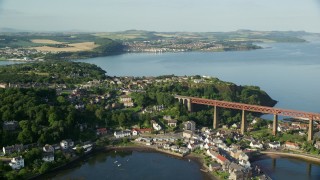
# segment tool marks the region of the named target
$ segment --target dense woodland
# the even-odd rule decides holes
[[[1,139],[0,146],[10,145],[16,143],[38,143],[42,144],[49,143],[54,143],[66,138],[71,138],[77,140],[86,140],[92,138],[94,134],[95,127],[106,127],[115,129],[120,128],[129,128],[133,125],[138,125],[141,127],[150,127],[150,119],[160,120],[163,115],[170,115],[178,119],[180,123],[187,120],[192,120],[196,121],[198,125],[208,126],[212,125],[212,111],[211,107],[201,106],[194,106],[195,113],[187,113],[186,108],[175,100],[173,96],[175,94],[205,98],[272,106],[276,103],[265,92],[254,86],[239,86],[212,78],[210,83],[192,83],[192,81],[181,83],[173,82],[169,83],[155,83],[146,87],[144,92],[130,94],[136,104],[136,108],[122,109],[105,109],[110,103],[117,102],[120,94],[116,89],[121,88],[112,86],[104,85],[90,89],[86,91],[86,96],[81,97],[80,102],[85,104],[85,109],[79,110],[75,109],[74,104],[68,100],[68,94],[57,95],[56,89],[40,88],[29,88],[25,89],[17,88],[12,88],[0,89],[0,125],[5,121],[15,120],[19,122],[20,130],[13,133],[5,131],[1,129],[0,134]],[[5,66],[0,68],[0,82],[13,83],[19,83],[40,82],[45,84],[60,83],[65,83],[70,87],[74,87],[81,83],[85,83],[90,80],[103,80],[108,79],[104,71],[96,66],[85,63],[60,61],[62,62],[47,62],[24,64]],[[240,119],[239,111],[221,110],[222,121],[230,125]],[[153,105],[165,105],[165,110],[158,113],[145,114],[139,113],[142,109],[155,106]],[[91,95],[102,95],[107,93],[111,94],[110,98],[95,104],[90,103],[89,99]],[[80,124],[86,124],[88,129],[80,134],[79,129]],[[173,77],[175,76],[164,76],[157,78]],[[193,79],[200,78],[200,76],[194,76]]]
[[[74,84],[86,82],[94,79],[98,79],[102,80],[106,78],[105,71],[95,65],[90,64],[86,63],[75,62],[59,61],[46,61],[48,62],[29,63],[12,65],[2,66],[0,68],[0,82],[5,83],[45,83],[70,84]]]

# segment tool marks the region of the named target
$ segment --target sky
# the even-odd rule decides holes
[[[134,29],[166,32],[171,31],[215,32],[228,31],[233,31],[241,29],[260,30],[301,31],[316,32],[320,33],[320,0],[0,0],[0,28],[10,28],[27,31],[85,31],[108,32],[121,31]]]

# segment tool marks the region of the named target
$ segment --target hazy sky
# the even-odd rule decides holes
[[[12,28],[24,30],[43,31],[63,31],[70,30],[93,31],[119,31],[132,29],[162,31],[232,31],[240,29],[263,30],[303,30],[311,32],[320,32],[320,0],[0,0],[0,28]]]

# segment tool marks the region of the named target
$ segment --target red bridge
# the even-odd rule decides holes
[[[285,109],[275,108],[264,106],[253,105],[241,103],[222,101],[215,100],[209,99],[199,98],[184,96],[177,95],[174,97],[187,106],[189,111],[192,111],[192,104],[199,104],[213,106],[214,108],[214,112],[213,127],[214,129],[218,128],[219,124],[217,113],[217,107],[233,109],[242,110],[241,132],[243,135],[246,130],[247,123],[246,118],[246,111],[263,113],[266,114],[274,114],[273,127],[273,133],[275,136],[277,132],[278,122],[278,115],[298,118],[302,118],[309,121],[308,140],[312,140],[313,134],[313,120],[320,121],[320,114],[318,113],[305,112],[301,111],[291,110]]]

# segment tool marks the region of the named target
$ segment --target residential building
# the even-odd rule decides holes
[[[173,120],[168,120],[167,123],[168,126],[171,127],[176,127],[177,125],[177,120],[171,119]]]
[[[98,135],[102,135],[107,134],[107,129],[105,128],[98,128],[96,131],[97,136]]]
[[[132,135],[135,136],[139,135],[139,131],[136,129],[132,129]]]
[[[250,147],[256,149],[262,149],[263,148],[263,144],[259,143],[260,142],[251,141],[250,143]]]
[[[184,132],[183,130],[183,136],[184,138],[188,138],[188,139],[192,137],[193,133],[193,132],[189,130],[185,130]]]
[[[54,147],[51,145],[47,144],[43,147],[43,151],[46,152],[54,152]]]
[[[195,131],[196,127],[196,123],[193,121],[187,121],[183,123],[184,125],[184,130],[189,130],[193,132]]]
[[[66,139],[68,140],[62,140],[60,143],[60,147],[61,145],[62,150],[65,150],[73,147],[74,146],[74,142],[70,139]]]
[[[42,160],[46,162],[50,162],[54,161],[54,152],[44,152],[42,158]]]
[[[15,144],[15,145],[3,147],[3,153],[6,154],[10,154],[16,152],[20,152],[24,150],[24,148],[23,144]]]
[[[19,127],[19,125],[17,121],[5,121],[3,124],[3,130],[9,131],[13,131],[16,130],[17,127]]]
[[[131,136],[131,131],[116,131],[115,133],[114,131],[114,136],[117,138],[121,138]]]
[[[270,141],[269,146],[271,149],[276,149],[280,148],[280,142],[271,142]]]
[[[160,125],[154,120],[151,120],[152,126],[154,130],[159,131],[162,129]]]
[[[24,167],[24,158],[23,160],[22,156],[18,157],[16,157],[12,158],[10,163],[9,164],[12,168],[13,169],[20,169]]]
[[[317,141],[314,145],[315,148],[320,149],[320,141]]]
[[[288,141],[286,143],[285,141],[285,146],[284,144],[285,148],[294,150],[298,150],[299,149],[299,145],[297,143],[293,143]]]

